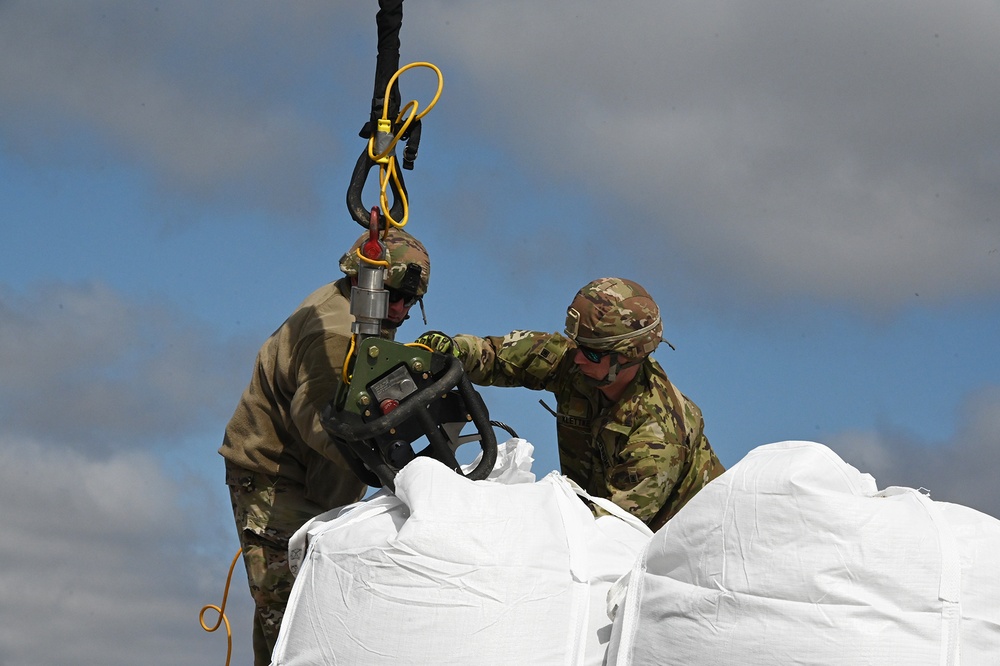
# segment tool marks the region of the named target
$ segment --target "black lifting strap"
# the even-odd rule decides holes
[[[379,0],[379,10],[376,14],[378,36],[376,70],[370,117],[359,133],[360,138],[369,139],[376,135],[378,121],[383,115],[394,121],[399,112],[400,100],[398,81],[394,82],[387,101],[384,96],[386,87],[399,68],[400,30],[402,22],[402,0]],[[367,147],[362,152],[355,166],[347,193],[347,206],[354,220],[364,228],[368,229],[370,208],[362,202],[362,193],[370,170],[376,166],[375,162],[369,159]],[[405,135],[401,137],[404,141],[413,138],[407,143],[402,166],[408,170],[416,156],[420,133],[420,120],[413,122]],[[392,180],[391,187],[394,198],[389,214],[392,219],[401,219],[404,212],[403,201],[406,191],[402,177],[399,173],[399,184]]]
[[[360,132],[362,138],[369,139],[375,130],[377,121],[383,114],[386,102],[384,98],[385,90],[389,81],[399,68],[399,60],[400,42],[399,35],[402,22],[402,8],[403,0],[379,0],[379,10],[376,14],[376,20],[378,35],[376,68],[370,120]],[[398,115],[400,104],[400,95],[397,82],[393,84],[390,95],[387,118],[393,119]]]
[[[379,0],[380,9],[376,16],[378,32],[378,50],[372,108],[369,123],[362,129],[360,136],[367,139],[371,136],[381,115],[386,102],[383,96],[388,82],[399,68],[399,57],[400,43],[399,36],[402,20],[402,0]],[[406,143],[402,163],[403,169],[411,170],[418,151],[421,132],[421,119],[415,119],[401,138]],[[401,99],[397,81],[393,84],[388,102],[388,118],[395,119],[399,112]]]

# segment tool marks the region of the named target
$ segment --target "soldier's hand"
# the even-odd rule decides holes
[[[429,331],[424,333],[415,340],[416,344],[421,344],[426,346],[437,352],[444,354],[450,354],[456,357],[460,357],[460,350],[451,338],[447,335],[439,331]]]

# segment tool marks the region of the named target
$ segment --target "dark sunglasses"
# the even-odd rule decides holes
[[[602,358],[610,353],[610,351],[600,351],[591,349],[586,347],[581,346],[577,347],[587,360],[593,363],[600,363]]]
[[[389,302],[396,302],[402,300],[404,307],[411,307],[419,300],[418,296],[411,294],[392,288],[388,288],[389,296]]]

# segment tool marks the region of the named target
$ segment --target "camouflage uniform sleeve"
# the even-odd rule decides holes
[[[493,336],[482,338],[469,335],[456,335],[454,340],[469,379],[475,384],[487,386],[523,387],[534,390],[551,390],[561,362],[570,346],[569,341],[561,335],[531,331],[518,330],[501,337]]]

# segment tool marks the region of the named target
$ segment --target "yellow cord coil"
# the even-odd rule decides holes
[[[349,362],[354,352],[356,344],[356,336],[352,334],[350,341],[349,349],[345,357],[344,363],[342,367],[342,379],[344,384],[349,384],[350,380],[349,374],[348,372]]]
[[[413,62],[399,69],[390,79],[386,88],[385,99],[389,99],[392,87],[402,73],[412,68],[425,67],[434,71],[437,76],[437,87],[434,97],[424,110],[418,113],[419,104],[416,100],[412,100],[402,107],[394,122],[389,120],[387,107],[383,107],[382,116],[378,123],[378,133],[389,134],[393,124],[400,127],[383,151],[376,153],[375,136],[369,138],[368,151],[370,159],[379,164],[380,204],[389,223],[398,228],[402,228],[408,222],[408,200],[400,184],[398,165],[393,150],[400,139],[406,133],[413,122],[422,118],[437,104],[443,89],[443,76],[439,68],[428,62]],[[400,193],[403,210],[402,220],[396,220],[391,217],[387,191],[391,181]]]
[[[222,601],[220,606],[209,604],[203,607],[199,614],[199,621],[202,628],[207,632],[214,632],[224,623],[226,628],[227,642],[227,653],[225,666],[229,666],[232,653],[232,638],[231,627],[228,619],[225,614],[225,610],[234,569],[242,553],[242,549],[238,549],[229,568],[224,591]],[[218,618],[214,626],[209,627],[206,623],[204,618],[205,614],[209,610],[215,610],[218,614]]]

